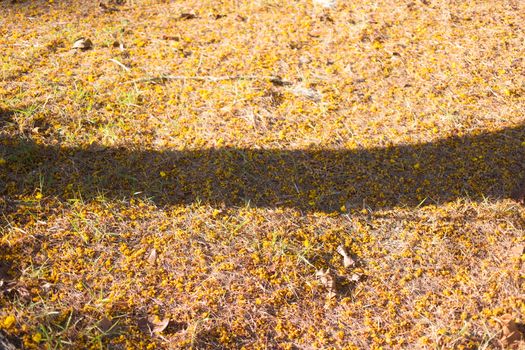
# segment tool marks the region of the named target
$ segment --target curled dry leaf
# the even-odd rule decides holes
[[[500,340],[501,346],[505,349],[525,349],[525,336],[522,329],[520,329],[513,316],[509,314],[504,315],[494,319],[502,326],[502,331]]]
[[[329,294],[329,296],[333,296],[336,294],[337,290],[337,279],[333,272],[328,268],[327,268],[325,272],[322,268],[316,272],[317,279],[318,278],[321,283],[327,290]]]
[[[149,316],[146,318],[142,318],[138,320],[138,326],[140,330],[144,332],[148,332],[152,335],[155,333],[160,333],[166,329],[169,324],[170,320],[169,318],[162,319],[157,316]]]
[[[78,38],[74,43],[72,47],[73,49],[82,50],[84,50],[82,51],[90,49],[94,46],[93,45],[92,41],[88,38]]]
[[[355,266],[355,261],[348,253],[343,245],[339,245],[337,248],[337,252],[343,257],[343,266],[346,268]]]
[[[154,247],[150,252],[147,258],[147,262],[151,265],[154,265],[156,261],[157,255],[156,249]]]
[[[150,328],[152,333],[160,333],[166,329],[171,319],[167,318],[161,319],[157,317],[150,317],[148,320],[151,326]]]

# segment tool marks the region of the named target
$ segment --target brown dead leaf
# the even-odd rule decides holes
[[[163,35],[162,38],[162,40],[176,41],[180,41],[181,40],[180,36],[173,36]]]
[[[100,1],[99,6],[102,12],[108,12],[108,13],[120,11],[117,8],[108,6],[102,2],[101,3]]]
[[[180,14],[179,19],[185,20],[194,19],[198,17],[194,14],[190,13],[181,13],[181,16]]]
[[[109,319],[106,317],[105,317],[101,319],[98,324],[98,328],[104,333],[106,333],[111,330],[111,329],[113,326],[113,322]]]
[[[122,51],[126,50],[125,49],[123,42],[116,40],[112,43],[112,45],[113,47],[118,48]]]
[[[495,319],[502,327],[502,332],[500,340],[501,346],[505,349],[521,349],[525,348],[525,335],[523,334],[523,330],[519,328],[513,316],[509,314],[504,315]]]

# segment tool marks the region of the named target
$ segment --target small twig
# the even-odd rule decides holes
[[[165,82],[171,80],[189,80],[204,81],[215,82],[231,80],[268,80],[274,84],[279,86],[288,85],[292,85],[292,83],[288,81],[283,80],[277,76],[263,76],[245,75],[223,76],[183,76],[163,75],[163,76],[144,78],[133,80],[126,83],[136,83],[147,82],[158,83]]]
[[[123,64],[119,61],[115,59],[112,58],[108,60],[111,61],[115,63],[121,67],[125,70],[129,72],[131,69]]]

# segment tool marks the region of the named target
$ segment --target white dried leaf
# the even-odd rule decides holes
[[[355,260],[353,260],[346,250],[343,245],[339,245],[337,248],[337,252],[343,257],[343,266],[346,268],[350,267],[355,266]]]
[[[84,50],[92,49],[93,45],[92,41],[88,38],[78,38],[74,43],[72,47],[73,49]]]
[[[313,89],[307,88],[300,86],[296,86],[291,89],[290,88],[290,92],[297,96],[302,96],[307,98],[316,102],[320,101],[322,99],[322,95],[317,91]]]
[[[325,272],[322,269],[317,271],[316,274],[317,277],[321,283],[327,290],[330,294],[335,294],[337,289],[336,278],[336,277],[331,271],[328,267]]]
[[[160,333],[166,329],[170,321],[170,319],[168,318],[160,319],[156,317],[150,317],[149,320],[150,326],[152,333]]]
[[[355,282],[359,282],[359,281],[361,278],[361,276],[357,274],[352,274],[351,278],[350,276],[350,281]]]
[[[312,62],[312,59],[308,56],[304,55],[299,58],[299,62],[302,64],[307,64]]]
[[[148,264],[153,265],[155,264],[157,256],[157,253],[155,248],[153,248],[150,252],[147,258],[147,260]]]
[[[314,3],[321,6],[325,8],[333,8],[337,5],[337,1],[335,0],[313,0]]]

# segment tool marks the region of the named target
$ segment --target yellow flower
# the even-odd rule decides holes
[[[12,327],[16,321],[16,319],[13,315],[9,315],[4,319],[2,324],[5,329],[8,329]]]
[[[32,336],[32,340],[36,343],[39,343],[41,341],[42,337],[41,333],[36,333]]]

